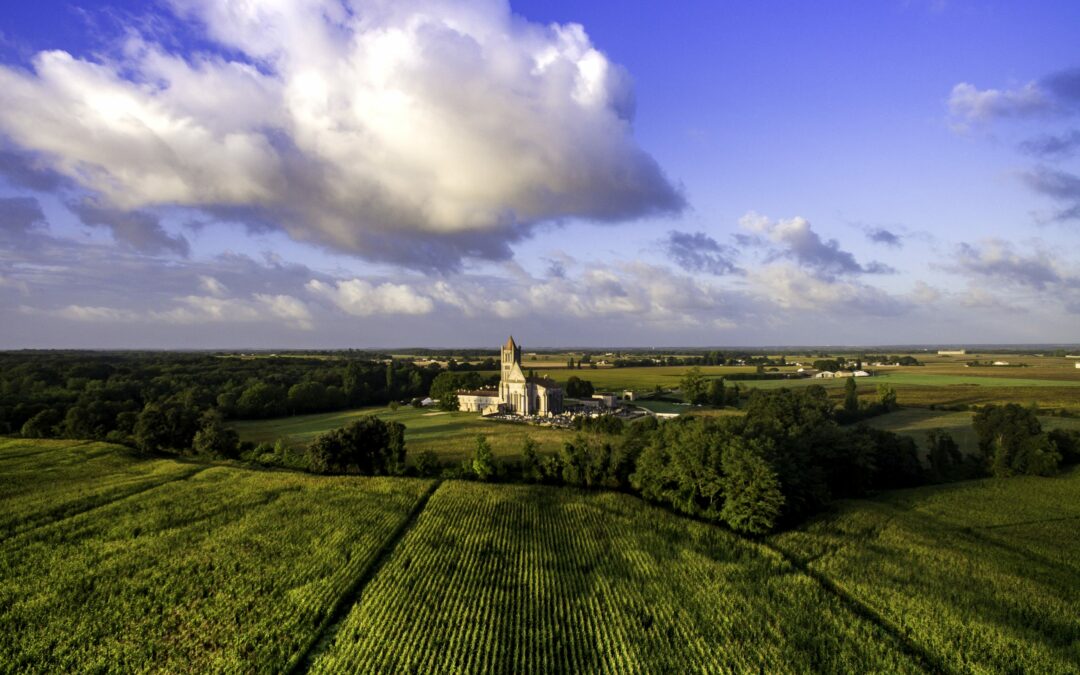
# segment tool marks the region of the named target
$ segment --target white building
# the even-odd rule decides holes
[[[459,410],[480,412],[484,414],[492,414],[498,412],[517,415],[544,416],[559,414],[563,411],[563,391],[555,381],[544,377],[526,377],[521,367],[521,350],[511,336],[501,350],[501,360],[500,382],[497,390],[484,390],[458,393]]]

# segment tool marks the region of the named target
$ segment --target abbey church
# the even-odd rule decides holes
[[[510,337],[502,348],[500,361],[501,369],[498,390],[486,390],[458,393],[459,409],[463,411],[474,411],[490,414],[498,413],[534,416],[550,416],[563,412],[563,392],[555,381],[544,377],[526,377],[521,367],[521,347]]]

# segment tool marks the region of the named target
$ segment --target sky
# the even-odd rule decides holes
[[[40,0],[0,6],[0,348],[244,348],[496,347],[509,334],[528,347],[615,347],[1061,343],[1080,342],[1080,3],[908,0],[743,3],[525,0],[175,0],[91,2]]]

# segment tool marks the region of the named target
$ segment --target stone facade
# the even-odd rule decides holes
[[[497,411],[508,414],[536,416],[547,416],[563,413],[563,392],[556,382],[548,378],[536,377],[526,377],[521,367],[521,349],[511,336],[501,350],[500,363],[501,367],[499,388],[496,392],[467,392],[458,394],[460,410],[478,410],[486,414]],[[497,398],[491,399],[492,393]]]

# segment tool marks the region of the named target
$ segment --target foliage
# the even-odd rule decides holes
[[[782,509],[784,498],[777,475],[763,457],[755,451],[752,443],[737,438],[725,445],[722,454],[722,473],[721,485],[724,497],[723,506],[719,514],[720,518],[734,530],[755,534],[765,533],[773,529]]]
[[[567,397],[581,399],[589,399],[594,393],[594,388],[592,382],[580,378],[576,376],[570,376],[567,381],[564,390]]]
[[[309,446],[307,452],[309,467],[314,473],[340,473],[353,472],[365,475],[391,475],[403,473],[405,466],[405,453],[404,426],[396,422],[385,422],[372,414],[355,420],[345,427],[320,434]]]
[[[473,473],[479,480],[484,481],[489,480],[495,472],[495,465],[491,447],[484,435],[477,435],[476,439],[476,443],[470,467]]]
[[[708,396],[708,381],[699,367],[693,367],[687,371],[680,382],[680,387],[683,398],[686,402],[693,404],[702,404],[707,402]]]
[[[845,382],[845,394],[843,406],[844,411],[849,414],[858,413],[859,409],[859,401],[856,381],[854,377],[848,377]]]
[[[973,422],[980,449],[992,474],[999,477],[1015,475],[1050,475],[1056,472],[1061,458],[1049,436],[1044,432],[1034,410],[1015,404],[1008,404],[1004,406],[988,406],[975,415]]]
[[[197,453],[220,458],[234,458],[238,456],[239,437],[235,430],[225,427],[219,413],[215,411],[209,411],[203,415],[201,429],[195,434],[193,443],[194,449]]]

